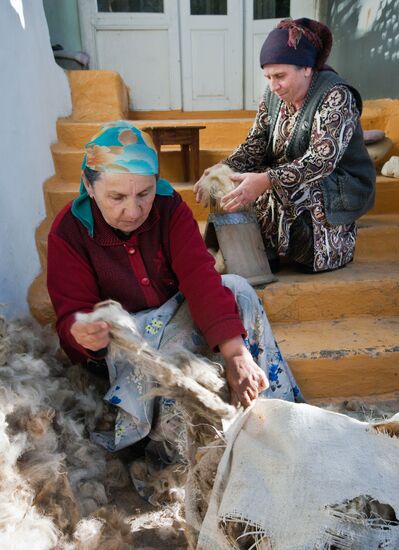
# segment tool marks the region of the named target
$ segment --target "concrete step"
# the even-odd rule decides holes
[[[376,199],[374,208],[368,214],[382,214],[399,213],[399,178],[392,178],[381,175],[377,175],[376,194]]]
[[[38,227],[35,232],[35,239],[41,265],[43,272],[46,273],[47,269],[47,239],[50,228],[53,220],[49,218],[45,218]]]
[[[31,314],[43,326],[50,324],[55,325],[55,315],[47,289],[45,272],[42,272],[32,283],[28,291],[28,302]]]
[[[58,143],[51,145],[51,147],[56,173],[59,177],[65,181],[79,181],[84,152],[85,150]],[[172,182],[179,182],[183,181],[183,175],[181,153],[179,147],[172,147],[161,151],[160,160],[160,171],[161,177],[165,178]],[[223,148],[219,149],[202,149],[200,152],[200,172],[212,165],[227,157],[231,152],[233,148]]]
[[[306,321],[338,320],[346,317],[363,316],[388,316],[399,315],[399,261],[390,263],[366,262],[354,262],[342,269],[330,272],[311,275],[297,272],[291,268],[285,267],[278,275],[278,281],[268,285],[258,292],[262,300],[268,316],[271,322],[285,323],[295,323]]]
[[[355,395],[362,396],[382,394],[399,390],[399,317],[374,317],[355,317],[331,321],[311,321],[294,324],[273,324],[274,333],[284,355],[293,371],[306,399],[327,398],[338,396],[344,397]]]
[[[359,220],[358,225],[359,229],[355,252],[355,261],[392,261],[399,260],[399,213],[395,214],[386,214],[368,215],[364,216]]]
[[[356,394],[349,396],[342,397],[338,396],[331,397],[327,399],[319,398],[310,399],[308,403],[321,407],[338,412],[342,412],[360,420],[368,419],[367,421],[385,417],[388,418],[398,412],[399,395],[398,391],[379,394],[370,394],[360,397]]]
[[[245,139],[253,123],[253,118],[217,118],[201,120],[190,118],[191,114],[187,112],[187,118],[183,119],[157,119],[129,120],[141,129],[151,126],[190,126],[203,125],[207,127],[200,131],[200,148],[204,149],[221,148],[235,148]],[[79,148],[83,148],[88,141],[98,132],[102,124],[97,122],[77,122],[70,118],[60,118],[57,122],[57,133],[59,142],[71,147]]]
[[[65,181],[79,181],[84,151],[80,149],[72,147],[59,143],[51,144],[51,151],[54,163],[55,171],[56,175],[61,179]]]
[[[53,176],[45,181],[43,188],[46,210],[47,216],[53,220],[59,211],[79,194],[80,183],[78,181],[74,182],[66,182],[62,180],[57,176]]]

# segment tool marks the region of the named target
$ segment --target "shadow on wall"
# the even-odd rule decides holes
[[[338,72],[360,91],[364,99],[374,99],[386,97],[393,98],[399,98],[399,73],[397,69],[399,60],[399,0],[334,0],[328,3],[327,22],[331,29],[334,37],[334,46],[329,62]]]

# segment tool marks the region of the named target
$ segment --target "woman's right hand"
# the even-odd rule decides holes
[[[89,323],[84,323],[76,321],[71,325],[70,331],[76,342],[86,349],[93,351],[97,351],[107,347],[110,341],[109,330],[109,326],[105,321],[100,321]]]

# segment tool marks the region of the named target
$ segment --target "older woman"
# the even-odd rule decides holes
[[[48,288],[57,316],[57,329],[62,346],[72,361],[81,363],[100,373],[105,368],[112,385],[105,398],[120,409],[114,434],[95,434],[96,440],[111,450],[123,448],[151,434],[154,403],[139,400],[145,391],[132,365],[116,365],[105,359],[109,340],[109,328],[105,322],[83,324],[75,320],[76,312],[90,312],[99,301],[113,298],[135,317],[144,337],[156,348],[183,346],[198,354],[220,353],[218,360],[224,363],[233,402],[247,406],[261,393],[266,396],[292,400],[300,398],[299,391],[272,335],[270,327],[257,295],[244,279],[234,276],[223,279],[214,269],[214,260],[206,249],[191,211],[168,182],[157,178],[158,161],[155,149],[148,135],[126,122],[120,121],[105,125],[87,145],[83,163],[80,196],[60,212],[53,223],[48,240]]]
[[[324,24],[304,18],[297,20],[284,20],[267,36],[260,53],[260,64],[269,85],[260,104],[254,124],[245,142],[234,151],[224,162],[238,173],[232,179],[239,183],[237,189],[225,197],[224,208],[228,211],[234,211],[254,201],[266,248],[272,267],[278,270],[279,256],[288,256],[305,272],[317,272],[341,268],[353,259],[356,237],[356,220],[372,206],[374,201],[375,171],[364,144],[359,118],[362,110],[362,103],[359,93],[325,64],[332,45],[331,32]],[[201,201],[201,179],[194,189]]]

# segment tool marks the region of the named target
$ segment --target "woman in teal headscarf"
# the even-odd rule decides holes
[[[139,400],[144,388],[134,375],[134,365],[113,365],[107,358],[109,331],[107,324],[102,322],[83,325],[75,320],[76,312],[90,312],[97,303],[105,299],[114,299],[135,317],[144,337],[156,348],[182,346],[204,356],[218,352],[218,360],[224,363],[232,401],[247,406],[261,393],[267,396],[293,400],[299,398],[299,390],[274,340],[269,324],[257,295],[244,279],[233,275],[221,277],[215,270],[213,257],[208,253],[190,209],[167,181],[158,178],[158,158],[150,137],[127,122],[120,121],[106,124],[86,146],[79,197],[60,212],[54,222],[49,235],[48,254],[48,289],[57,317],[57,329],[62,347],[72,360],[109,375],[112,385],[105,398],[119,410],[115,431],[110,434],[94,434],[95,439],[112,451],[135,443],[154,431],[153,418],[154,402]]]

